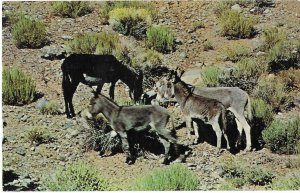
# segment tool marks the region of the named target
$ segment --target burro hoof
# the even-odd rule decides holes
[[[251,147],[246,147],[244,151],[246,152],[250,152],[251,151]]]
[[[126,158],[126,162],[128,165],[132,165],[134,162],[132,158],[128,157]]]

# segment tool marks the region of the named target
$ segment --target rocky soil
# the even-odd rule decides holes
[[[79,114],[75,119],[68,120],[63,113],[64,104],[61,89],[62,74],[60,69],[61,57],[55,58],[45,54],[48,48],[36,49],[17,49],[13,42],[10,25],[2,27],[2,67],[17,66],[34,78],[37,83],[37,90],[43,94],[42,98],[28,105],[22,106],[13,106],[3,105],[3,133],[2,148],[5,190],[40,190],[40,182],[55,171],[59,166],[64,167],[79,160],[85,160],[94,164],[104,176],[126,188],[139,177],[156,168],[162,167],[156,157],[151,159],[141,157],[132,165],[124,164],[125,156],[122,152],[112,156],[100,157],[98,152],[92,151],[84,151],[85,133],[86,127],[83,120]],[[175,32],[177,41],[183,43],[177,45],[175,52],[163,56],[163,63],[172,67],[180,65],[187,70],[187,80],[192,83],[199,81],[197,75],[203,63],[207,65],[216,64],[230,66],[234,64],[222,61],[222,47],[235,41],[243,41],[254,48],[258,46],[259,37],[243,40],[229,40],[218,35],[217,19],[212,10],[215,2],[207,1],[199,1],[195,2],[153,2],[158,11],[158,22],[168,26]],[[217,152],[214,143],[204,142],[196,145],[190,145],[191,153],[186,159],[184,164],[196,173],[200,180],[199,190],[217,190],[224,181],[219,172],[220,159],[228,157],[244,160],[252,165],[261,165],[271,170],[277,175],[283,175],[292,169],[286,168],[286,163],[300,158],[294,155],[279,155],[271,153],[267,148],[247,153],[240,152],[235,155],[227,151],[221,153]],[[88,15],[74,19],[52,16],[49,2],[4,2],[2,6],[3,12],[16,12],[23,11],[36,18],[40,19],[46,24],[50,45],[55,50],[63,50],[66,40],[73,37],[76,33],[89,32],[111,31],[110,26],[101,24],[97,10],[97,3],[93,3],[94,11]],[[259,23],[256,27],[259,33],[264,25],[282,23],[290,37],[300,37],[300,1],[277,1],[274,7],[267,7],[262,14],[258,14]],[[52,142],[36,146],[28,141],[27,132],[34,127],[47,129],[54,139]],[[88,107],[92,89],[84,85],[80,84],[74,96],[74,105],[77,113]],[[42,99],[54,101],[61,105],[61,115],[42,115],[37,106]],[[120,36],[129,48],[131,56],[135,54],[139,48],[143,49],[143,42],[138,42],[131,37]],[[121,83],[116,86],[116,98],[129,100],[127,92],[124,85]],[[177,130],[180,144],[188,144],[185,127]],[[175,117],[177,125],[181,124],[179,109],[171,106],[170,111]],[[192,31],[192,23],[200,20],[205,23],[205,28]],[[212,42],[214,50],[203,51],[203,43],[208,40]],[[263,186],[245,186],[241,189],[250,190],[264,189]],[[250,14],[251,7],[246,7],[244,11]],[[103,90],[104,95],[108,93],[107,84]],[[299,113],[299,109],[293,109],[291,113]],[[63,51],[58,51],[59,55],[64,55]]]

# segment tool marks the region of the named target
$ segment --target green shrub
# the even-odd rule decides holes
[[[53,141],[53,139],[54,139],[46,129],[37,128],[33,128],[28,131],[27,136],[28,139],[31,144],[35,144],[38,145],[42,143],[47,143]]]
[[[95,54],[110,54],[115,56],[116,58],[125,62],[128,62],[129,59],[127,55],[127,48],[122,45],[120,41],[119,36],[115,33],[110,33],[102,32],[100,33],[89,33],[79,34],[72,40],[68,42],[68,49],[70,53]]]
[[[82,16],[92,11],[87,2],[83,1],[56,1],[58,2],[53,2],[52,7],[52,12],[56,15],[64,17],[68,17],[75,18],[79,16]]]
[[[152,67],[157,66],[162,64],[162,55],[156,51],[151,49],[149,49],[145,52],[143,52],[135,57],[132,62],[134,66],[136,66],[144,68],[146,66],[150,66]]]
[[[244,77],[247,79],[253,78],[254,77],[257,79],[263,74],[267,72],[268,68],[268,66],[258,61],[253,58],[244,58],[246,59],[242,59],[237,63],[236,70],[234,73],[234,75],[236,78],[240,78]]]
[[[270,184],[275,176],[269,171],[261,167],[257,166],[253,167],[251,167],[246,170],[245,178],[247,182],[254,185],[258,185],[262,186],[263,185]]]
[[[252,49],[248,46],[244,44],[238,42],[230,45],[226,45],[223,49],[223,51],[225,55],[225,59],[228,60],[235,62],[238,61],[244,57],[247,57],[251,55]]]
[[[297,68],[297,66],[300,60],[300,40],[291,40],[287,41],[283,41],[278,43],[272,48],[268,51],[267,55],[267,59],[269,66],[269,67],[272,72],[276,72],[282,70],[288,69],[292,67]]]
[[[300,188],[300,172],[299,170],[288,173],[286,176],[277,179],[272,183],[271,188],[273,190],[299,190]]]
[[[155,26],[149,28],[146,33],[147,35],[147,39],[146,43],[149,48],[152,48],[160,52],[166,53],[174,50],[174,36],[172,32],[166,27],[162,26]]]
[[[59,106],[57,103],[51,101],[46,104],[47,105],[42,106],[40,110],[42,114],[45,114],[56,115],[60,113]]]
[[[103,23],[108,23],[109,17],[109,12],[116,8],[131,8],[140,9],[142,8],[148,10],[152,18],[152,20],[157,18],[157,12],[152,4],[148,2],[138,1],[112,1],[110,2],[106,1],[100,3],[100,8],[99,13],[101,18],[104,20]]]
[[[260,166],[251,166],[247,164],[243,161],[231,158],[229,159],[225,159],[221,161],[221,165],[220,166],[222,170],[222,172],[221,176],[223,176],[228,179],[231,184],[237,188],[241,187],[247,183],[249,184],[256,185],[265,185],[271,183],[274,176],[269,170],[267,170]]]
[[[287,34],[282,31],[281,31],[276,27],[268,27],[264,29],[262,35],[262,44],[261,49],[264,51],[266,51],[272,48],[278,43],[287,39]]]
[[[223,72],[220,68],[213,66],[210,66],[203,68],[201,72],[201,74],[202,80],[205,86],[211,87],[218,86],[219,84],[220,77],[222,76]]]
[[[263,131],[262,135],[267,147],[271,149],[271,151],[278,153],[289,154],[293,154],[298,152],[299,151],[300,131],[300,117],[296,117],[288,121],[278,119],[273,121],[271,125]]]
[[[221,29],[220,32],[222,36],[227,36],[231,38],[248,38],[252,37],[255,31],[254,29],[254,25],[256,22],[256,20],[252,18],[247,18],[240,13],[236,11],[232,10],[225,10],[221,15],[219,19]]]
[[[196,190],[197,186],[198,186],[199,182],[195,174],[194,174],[186,167],[179,164],[175,164],[161,169],[158,169],[147,175],[138,180],[133,189],[134,190],[160,191],[171,190],[173,191],[178,190],[186,191],[187,190]]]
[[[109,22],[113,29],[118,32],[124,35],[130,35],[135,37],[136,38],[140,39],[144,37],[148,28],[152,23],[152,18],[150,13],[147,9],[130,7],[128,8],[116,8],[109,12]]]
[[[66,168],[60,168],[56,171],[54,175],[50,176],[49,178],[45,180],[45,185],[48,191],[108,191],[113,189],[109,181],[101,176],[99,171],[92,165],[88,163],[83,162],[79,162],[70,166]]]
[[[274,116],[274,114],[272,110],[272,107],[263,100],[259,98],[258,99],[254,98],[252,98],[251,101],[252,112],[254,120],[252,121],[257,124],[256,125],[255,128],[259,127],[263,127],[264,128],[270,125],[273,120]]]
[[[230,10],[230,7],[235,4],[231,4],[231,2],[229,1],[221,1],[219,2],[214,6],[213,11],[215,15],[219,18],[220,18],[222,14],[226,11]]]
[[[213,50],[214,48],[211,41],[206,41],[203,45],[203,49],[204,51]]]
[[[296,69],[290,68],[291,69],[280,71],[278,74],[278,75],[283,81],[288,91],[292,91],[295,90],[297,92],[300,87],[300,69]]]
[[[12,35],[15,43],[18,48],[39,48],[46,44],[47,42],[47,37],[45,25],[40,21],[36,21],[28,18],[24,16],[19,16],[21,17],[17,18],[17,22],[13,25],[12,31]]]
[[[14,68],[8,69],[4,69],[2,75],[2,95],[4,104],[13,105],[22,105],[27,104],[33,101],[35,97],[36,91],[36,86],[35,82],[31,77],[27,75],[17,68],[16,67]]]
[[[26,17],[26,15],[22,13],[18,12],[7,12],[9,13],[4,13],[7,19],[6,20],[4,23],[7,25],[12,25],[16,23],[22,18]]]
[[[292,103],[292,99],[285,86],[285,84],[280,77],[274,76],[269,77],[265,76],[263,76],[258,80],[258,84],[254,91],[253,96],[262,99],[272,106],[273,110],[278,111],[281,109],[286,109],[290,108]]]

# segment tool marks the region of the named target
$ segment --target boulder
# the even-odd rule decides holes
[[[42,53],[41,57],[44,59],[51,60],[60,60],[66,57],[66,52],[65,48],[64,48],[60,46],[50,45],[52,46],[46,46],[42,48]]]

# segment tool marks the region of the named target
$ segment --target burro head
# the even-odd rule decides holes
[[[103,99],[103,95],[102,97],[100,93],[99,96],[96,92],[92,92],[94,93],[94,97],[90,99],[90,105],[89,110],[87,114],[87,118],[91,119],[92,118],[94,117],[101,112],[102,112],[103,108],[103,103],[104,105]]]

